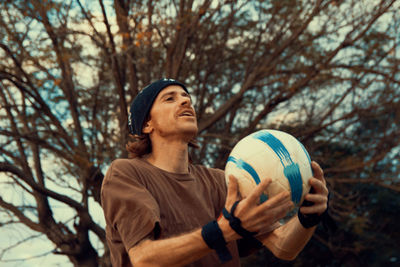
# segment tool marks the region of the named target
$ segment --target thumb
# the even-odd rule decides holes
[[[238,195],[238,184],[237,180],[233,175],[229,175],[228,191],[227,192],[226,204],[225,205],[228,210],[233,204],[234,204],[237,199]]]

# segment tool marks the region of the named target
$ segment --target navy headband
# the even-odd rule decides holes
[[[147,86],[136,96],[131,105],[130,110],[128,121],[129,132],[134,135],[142,135],[142,130],[143,124],[149,113],[154,101],[161,90],[171,85],[177,85],[181,87],[188,93],[188,91],[185,85],[173,79],[164,78],[157,81]]]

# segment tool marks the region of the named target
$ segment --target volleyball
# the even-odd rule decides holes
[[[311,162],[309,154],[305,148],[294,136],[282,131],[264,129],[249,135],[240,140],[234,147],[230,154],[225,167],[225,175],[227,184],[230,175],[235,176],[238,182],[239,190],[242,197],[248,196],[253,190],[263,179],[270,178],[272,181],[260,198],[260,201],[263,202],[285,190],[290,192],[293,203],[297,207],[301,204],[310,187],[308,181],[312,176]]]

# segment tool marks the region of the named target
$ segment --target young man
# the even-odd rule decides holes
[[[197,120],[187,89],[182,83],[171,79],[162,79],[144,88],[132,103],[130,118],[130,130],[138,139],[127,147],[133,159],[116,159],[111,165],[104,180],[102,188],[102,204],[107,225],[106,232],[113,266],[240,266],[239,253],[264,245],[277,257],[288,260],[294,259],[311,237],[321,216],[327,209],[328,192],[321,168],[313,161],[312,166],[315,177],[309,180],[314,192],[306,195],[305,199],[313,203],[300,209],[299,216],[295,216],[287,223],[281,226],[279,222],[293,206],[289,193],[284,192],[260,204],[258,200],[263,191],[268,187],[270,180],[266,179],[255,188],[251,195],[244,199],[239,199],[236,177],[230,177],[227,189],[223,171],[191,164],[188,157],[188,147],[197,133]]]

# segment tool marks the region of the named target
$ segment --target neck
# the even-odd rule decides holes
[[[148,162],[157,167],[166,171],[174,173],[188,173],[188,143],[181,141],[169,141],[165,140],[156,142],[152,139],[152,151],[147,158]]]

